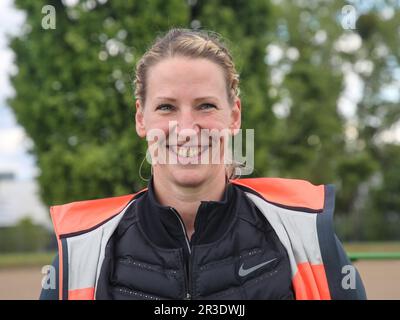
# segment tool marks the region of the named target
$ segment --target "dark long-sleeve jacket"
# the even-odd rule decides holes
[[[330,228],[333,209],[332,190],[327,186],[317,189],[307,182],[290,181],[286,179],[269,180],[243,179],[235,183],[228,183],[223,198],[219,201],[203,201],[198,210],[194,224],[195,231],[191,239],[187,237],[182,219],[175,208],[160,205],[155,196],[152,179],[146,189],[125,200],[119,209],[102,222],[88,229],[85,223],[83,230],[61,234],[58,218],[63,214],[61,221],[67,225],[68,218],[94,207],[78,204],[77,211],[71,211],[73,206],[59,208],[58,214],[53,210],[53,220],[59,233],[62,262],[57,257],[54,263],[58,270],[61,265],[63,286],[61,290],[58,282],[56,290],[42,290],[41,299],[74,298],[119,299],[304,299],[312,298],[355,299],[365,298],[365,292],[360,277],[355,269],[354,286],[343,286],[343,274],[339,272],[347,265],[351,265],[339,241]],[[304,202],[293,194],[295,187],[301,187],[304,182],[311,192]],[[275,190],[260,189],[259,183],[277,183]],[[323,195],[319,203],[312,198]],[[92,260],[98,263],[91,268]],[[297,239],[300,250],[294,243]],[[92,258],[93,251],[99,252]],[[249,185],[245,180],[253,180]]]

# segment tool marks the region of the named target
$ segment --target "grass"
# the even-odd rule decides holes
[[[44,253],[10,253],[4,254],[0,253],[0,269],[12,268],[27,267],[39,267],[51,264],[55,256],[55,252],[46,252]]]
[[[400,242],[353,242],[351,243],[344,243],[345,250],[349,253],[354,252],[386,252],[384,253],[391,252],[395,252],[400,253]]]
[[[55,256],[56,252],[46,252],[44,253],[12,253],[4,254],[0,253],[0,269],[12,268],[31,267],[39,267],[51,264]],[[349,255],[354,254],[356,255],[362,253],[368,255],[368,253],[373,253],[377,252],[382,254],[390,252],[400,253],[400,242],[355,242],[353,243],[344,243],[345,250]]]
[[[376,260],[374,261],[383,260],[400,260],[400,242],[375,242],[359,243],[356,242],[352,243],[344,243],[345,250],[351,261],[368,260]]]

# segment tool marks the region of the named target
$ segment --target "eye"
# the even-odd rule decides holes
[[[199,106],[200,111],[201,110],[216,109],[218,108],[213,104],[209,103],[205,103]]]
[[[170,104],[161,104],[155,108],[157,109],[155,110],[166,111],[170,111],[174,109],[174,108],[175,107]]]

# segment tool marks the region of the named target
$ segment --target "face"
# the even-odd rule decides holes
[[[139,136],[148,138],[150,154],[166,161],[153,165],[154,176],[158,179],[166,179],[181,186],[194,187],[218,176],[225,177],[224,152],[224,135],[215,133],[227,133],[234,134],[236,130],[240,128],[240,101],[237,97],[233,103],[229,103],[226,87],[226,83],[223,71],[218,65],[207,59],[192,59],[184,57],[175,57],[166,59],[148,69],[145,105],[141,105],[139,101],[136,102],[136,129]],[[158,139],[149,139],[155,132]]]

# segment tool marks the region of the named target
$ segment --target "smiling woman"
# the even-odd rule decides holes
[[[365,298],[364,288],[357,272],[351,265],[332,227],[334,188],[330,185],[316,186],[301,180],[271,178],[233,179],[231,166],[225,163],[227,151],[226,140],[236,134],[241,125],[241,102],[238,96],[239,78],[229,51],[215,33],[182,29],[172,29],[162,37],[158,38],[137,64],[135,84],[136,106],[136,133],[147,140],[152,159],[153,174],[146,189],[134,194],[119,197],[77,202],[50,208],[59,244],[59,256],[55,264],[59,275],[56,293],[43,289],[41,298],[82,299],[306,299],[356,299]],[[161,154],[165,154],[164,161],[153,161]],[[350,273],[341,276],[343,268]]]

